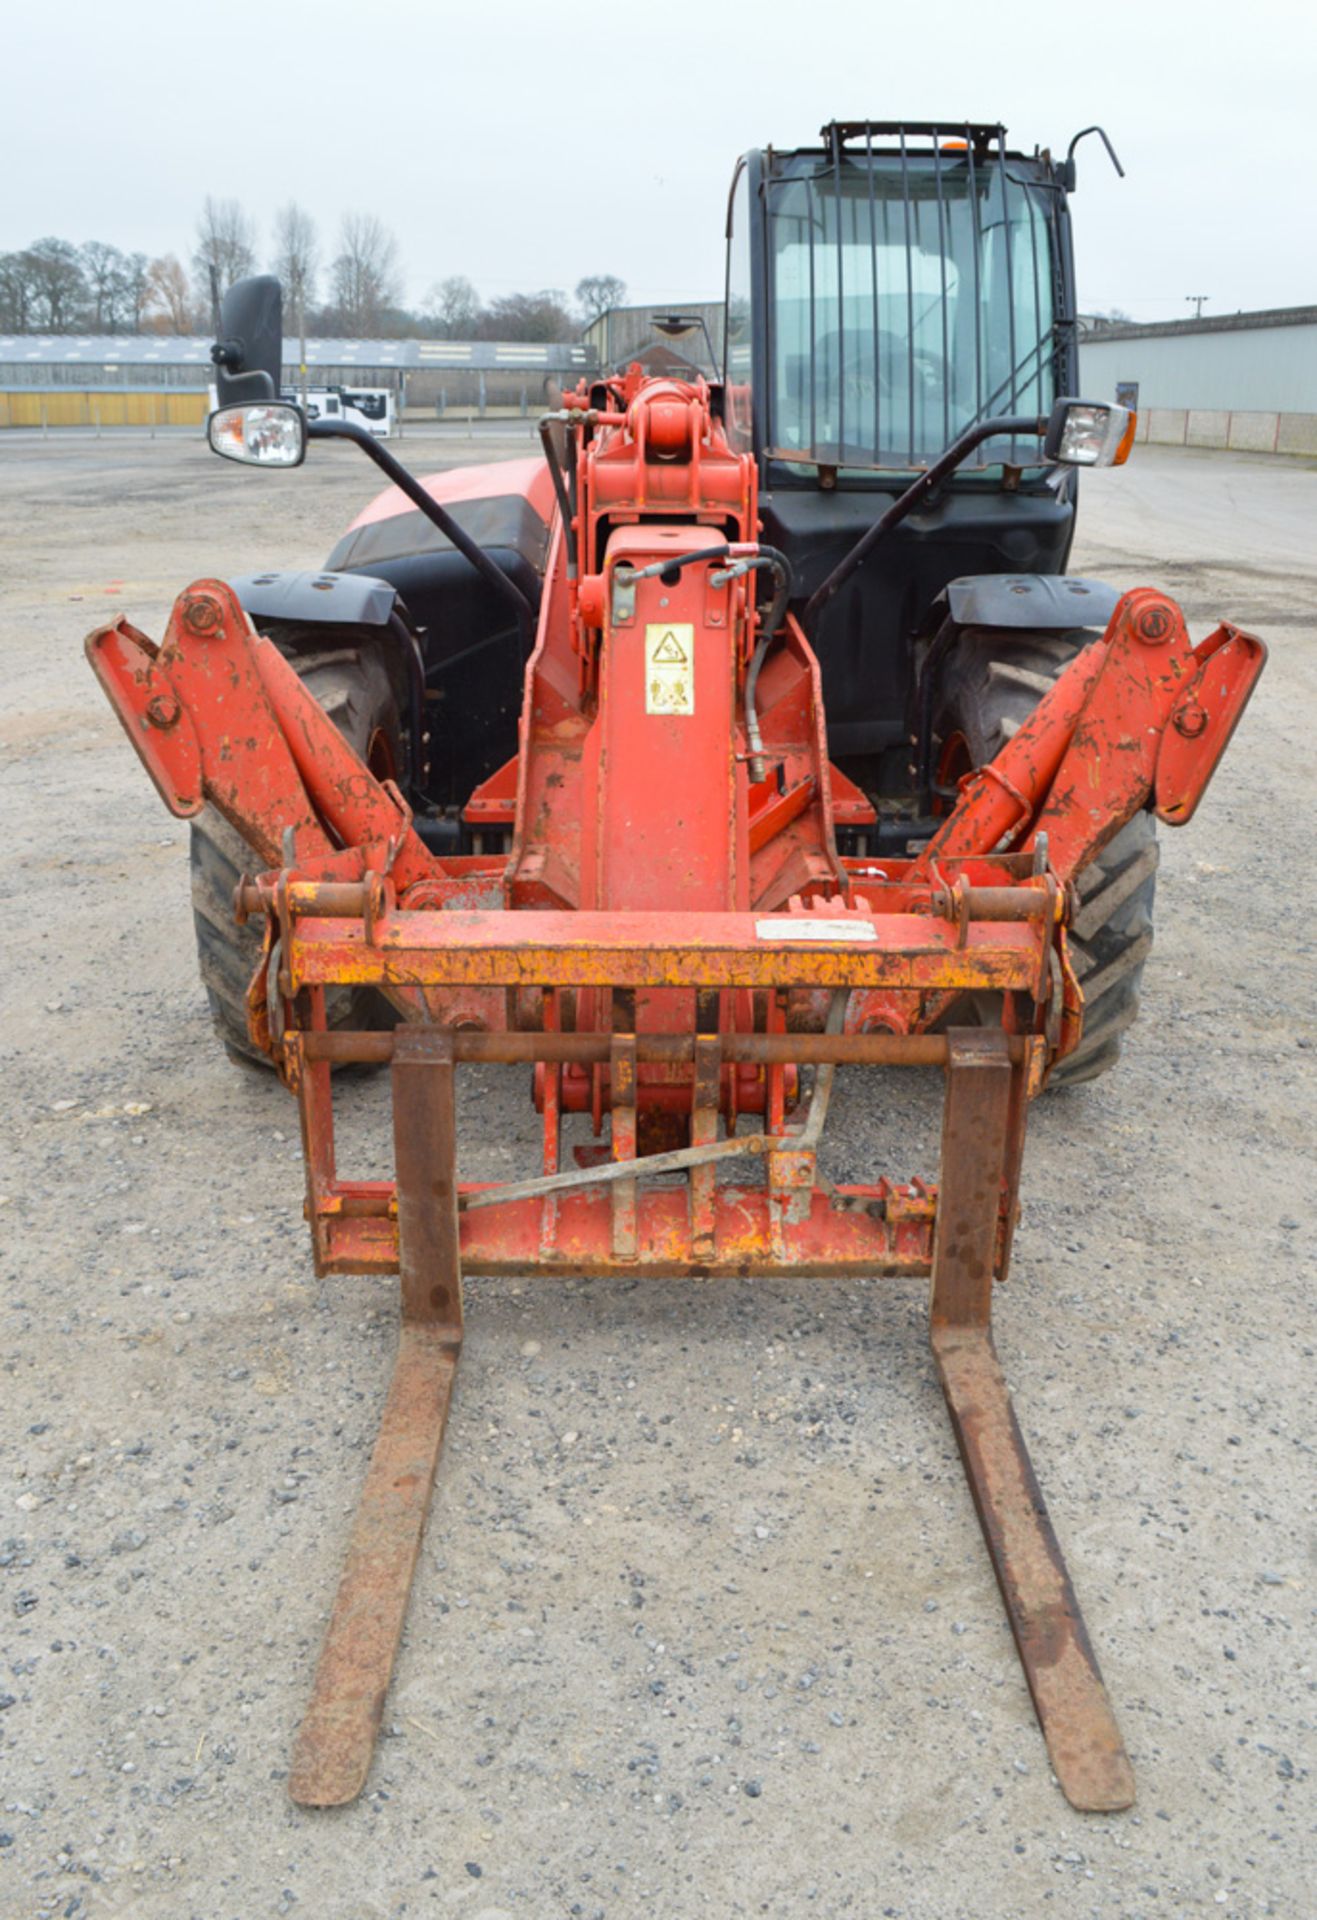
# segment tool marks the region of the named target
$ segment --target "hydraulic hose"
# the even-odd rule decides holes
[[[402,662],[408,681],[410,774],[413,782],[424,794],[429,785],[430,757],[427,748],[424,663],[417,638],[395,608],[390,614],[388,625],[398,644]]]
[[[724,542],[714,546],[682,553],[652,563],[644,568],[636,570],[630,575],[635,581],[651,578],[659,578],[664,585],[673,586],[677,584],[680,572],[687,566],[716,559],[726,558],[729,552],[728,543]]]
[[[560,414],[546,414],[540,419],[538,429],[558,504],[563,529],[568,579],[574,582],[578,576],[576,539],[574,524],[574,509],[554,436],[554,427],[562,424],[565,416]],[[575,463],[575,440],[569,436],[567,443],[573,478]]]
[[[765,778],[763,746],[757,710],[757,683],[766,654],[784,619],[791,595],[793,574],[789,560],[780,550],[760,543],[753,554],[734,554],[727,542],[687,552],[654,562],[630,575],[634,581],[656,577],[666,585],[675,585],[682,569],[693,564],[728,558],[727,568],[711,576],[711,585],[720,586],[751,571],[771,570],[775,583],[774,596],[760,617],[760,634],[748,667],[745,690],[745,715],[751,781],[760,782]]]
[[[792,584],[792,569],[785,555],[775,548],[761,545],[758,554],[729,568],[724,578],[729,578],[742,571],[770,569],[775,577],[775,594],[761,617],[760,635],[748,667],[745,691],[746,734],[749,751],[748,769],[751,780],[757,783],[765,779],[764,753],[757,706],[757,683],[767,652],[780,627],[788,606]]]

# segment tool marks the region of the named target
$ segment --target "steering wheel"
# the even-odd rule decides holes
[[[836,330],[822,337],[818,344],[818,358],[829,372],[839,367],[840,373],[835,383],[847,423],[872,421],[876,397],[880,414],[893,405],[909,405],[904,379],[911,360],[907,341],[888,330],[879,330],[876,335],[852,329]],[[912,356],[916,391],[940,396],[947,388],[947,364],[941,355],[918,347]]]

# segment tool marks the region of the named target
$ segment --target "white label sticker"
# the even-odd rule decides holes
[[[694,714],[694,625],[682,623],[650,623],[645,628],[646,710],[648,714],[689,716]]]
[[[875,927],[869,921],[815,918],[806,915],[756,919],[756,934],[759,939],[798,941],[859,942],[875,940],[877,936]]]

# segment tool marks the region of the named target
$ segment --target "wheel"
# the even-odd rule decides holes
[[[1077,877],[1078,908],[1070,933],[1071,957],[1085,994],[1084,1030],[1079,1047],[1051,1073],[1050,1087],[1071,1086],[1099,1077],[1116,1063],[1124,1033],[1137,1017],[1142,970],[1153,941],[1153,904],[1159,851],[1153,814],[1145,810],[1135,815]],[[1044,632],[967,628],[959,637],[942,670],[935,714],[940,787],[951,787],[965,773],[993,758],[1073,659],[1097,636],[1086,631]],[[1001,1014],[998,995],[971,996],[979,1020],[995,1023]]]
[[[237,1061],[269,1065],[267,1057],[252,1046],[247,1029],[245,994],[261,952],[261,930],[255,925],[238,926],[233,917],[233,894],[238,881],[257,864],[257,857],[240,834],[209,806],[192,822],[190,852],[192,905],[200,975],[205,988],[215,1029],[228,1054]],[[289,626],[269,627],[268,632],[346,739],[378,777],[398,779],[403,767],[403,747],[397,697],[378,644],[358,630]],[[397,1017],[387,1001],[371,988],[330,989],[325,1009],[330,1027],[369,1031],[393,1025]]]

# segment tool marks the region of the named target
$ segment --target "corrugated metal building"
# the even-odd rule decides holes
[[[1299,453],[1317,451],[1317,305],[1140,325],[1100,323],[1084,335],[1080,351],[1081,387],[1096,399],[1112,397],[1119,382],[1139,383],[1140,436],[1158,442]]]
[[[0,426],[202,424],[206,411],[206,392],[210,377],[209,339],[201,336],[68,336],[0,335]],[[593,348],[581,342],[539,343],[535,342],[319,339],[307,341],[307,366],[311,384],[393,388],[400,405],[428,410],[448,407],[538,411],[562,385],[571,385],[598,365]],[[299,342],[284,338],[284,381],[291,387],[299,381]]]

